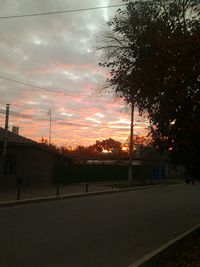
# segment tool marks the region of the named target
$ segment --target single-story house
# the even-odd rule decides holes
[[[71,160],[65,156],[59,153],[57,150],[50,146],[43,144],[37,142],[32,140],[9,131],[8,132],[8,140],[7,144],[6,155],[3,154],[4,150],[4,142],[5,130],[0,127],[0,188],[8,187],[12,187],[18,184],[27,185],[43,185],[47,184],[56,183],[66,182],[67,180],[69,165]]]

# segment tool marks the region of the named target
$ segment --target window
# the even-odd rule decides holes
[[[16,174],[16,156],[14,155],[6,155],[5,162],[5,174],[12,175]]]

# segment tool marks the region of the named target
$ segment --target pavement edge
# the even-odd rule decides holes
[[[12,201],[8,201],[0,202],[0,208],[17,206],[26,205],[30,204],[47,202],[60,200],[71,199],[76,198],[93,196],[97,195],[101,195],[117,193],[132,191],[143,190],[165,187],[171,185],[164,184],[160,184],[162,185],[155,185],[139,187],[128,188],[120,189],[109,190],[101,191],[97,191],[84,193],[80,193],[68,195],[50,196],[49,197],[37,198],[25,199]],[[175,184],[178,185],[180,184]]]
[[[169,241],[165,244],[161,246],[153,251],[147,254],[132,264],[131,264],[127,267],[161,267],[160,262],[166,258],[169,255],[176,249],[180,248],[183,244],[183,243],[187,242],[195,236],[195,235],[200,234],[200,224],[197,225],[193,227],[189,230],[175,238]]]

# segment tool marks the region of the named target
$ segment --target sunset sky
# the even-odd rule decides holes
[[[110,93],[100,90],[109,74],[106,70],[97,66],[101,59],[101,55],[95,52],[98,36],[117,9],[116,7],[95,10],[42,16],[0,19],[0,76],[47,89],[43,90],[13,82],[0,78],[0,126],[4,128],[4,111],[6,102],[11,104],[10,111],[18,116],[10,116],[9,126],[11,130],[13,125],[19,126],[21,135],[36,140],[49,137],[49,122],[40,118],[48,118],[48,110],[52,110],[52,142],[59,145],[64,144],[75,146],[79,144],[88,145],[100,140],[111,137],[123,142],[128,138],[130,125],[130,111],[121,100],[115,99]],[[120,0],[73,0],[0,0],[0,17],[16,15],[57,11],[121,4]],[[135,134],[142,135],[148,125],[135,112]],[[19,114],[27,115],[34,119],[18,117]]]

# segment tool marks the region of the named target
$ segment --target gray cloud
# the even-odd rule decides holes
[[[122,129],[115,130],[109,127],[108,122],[115,122],[122,118],[129,121],[129,114],[122,111],[124,104],[117,101],[113,101],[112,96],[102,93],[103,96],[99,96],[97,89],[102,87],[106,79],[107,75],[106,71],[98,67],[99,57],[93,52],[96,45],[96,38],[108,19],[113,15],[117,8],[105,9],[55,15],[0,20],[0,33],[1,37],[0,44],[0,75],[54,90],[63,91],[66,95],[53,93],[32,88],[28,86],[23,86],[0,79],[0,102],[4,103],[8,102],[12,103],[11,109],[21,112],[46,116],[47,110],[51,108],[54,118],[78,123],[83,122],[88,124],[90,135],[88,137],[88,129],[71,128],[70,133],[68,132],[68,141],[73,142],[82,138],[87,142],[91,142],[95,138],[99,139],[111,136],[124,138],[126,130]],[[12,15],[64,10],[100,6],[105,6],[111,4],[120,4],[121,0],[87,0],[83,1],[79,0],[72,1],[54,0],[2,0],[0,4],[0,16]],[[33,138],[38,138],[48,133],[48,123],[44,123],[42,127],[37,128],[38,123],[22,119],[13,118],[12,122],[20,125],[23,130],[23,134]],[[55,141],[62,140],[62,142],[67,142],[65,139],[66,126],[55,125],[54,132]],[[95,120],[100,122],[101,127],[95,126]],[[94,114],[104,114],[99,117]],[[1,118],[0,122],[3,126],[3,121]]]

